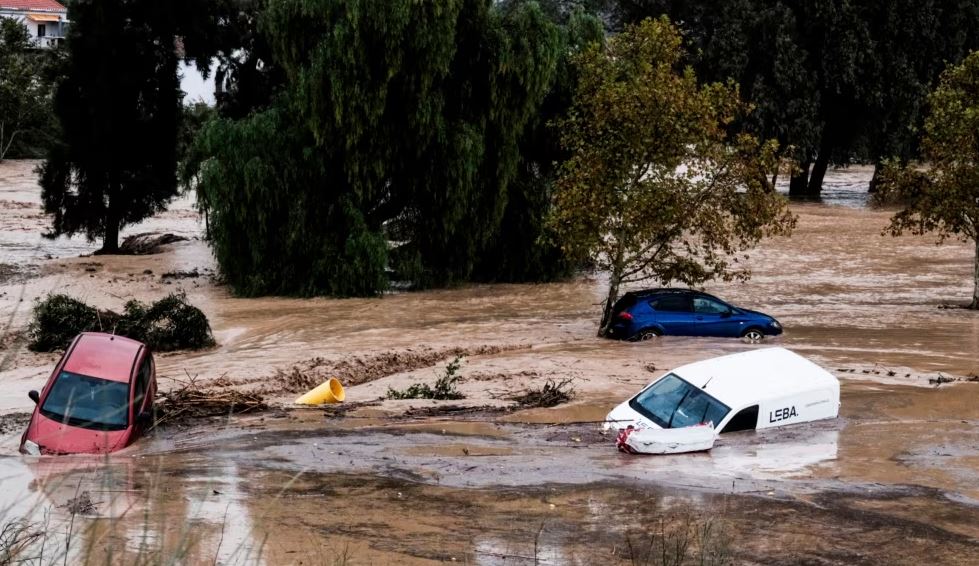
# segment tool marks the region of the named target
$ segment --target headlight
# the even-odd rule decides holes
[[[40,446],[36,443],[32,441],[28,440],[24,442],[22,449],[23,453],[34,456],[41,456]]]
[[[771,321],[771,325],[773,328],[780,329],[781,327],[780,323],[776,320]]]

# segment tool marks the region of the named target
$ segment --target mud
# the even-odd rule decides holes
[[[664,338],[644,343],[609,342],[595,338],[602,277],[539,285],[484,285],[366,299],[235,299],[219,283],[190,194],[176,201],[169,211],[123,233],[164,232],[187,237],[154,255],[81,257],[99,248],[81,238],[40,239],[45,223],[29,163],[0,163],[0,263],[17,266],[18,275],[0,281],[0,320],[6,325],[0,358],[0,453],[0,523],[26,517],[53,533],[65,533],[73,517],[61,506],[86,491],[97,505],[94,518],[77,518],[73,557],[127,563],[177,555],[181,563],[313,563],[632,564],[644,562],[643,547],[694,526],[714,525],[736,563],[876,564],[979,563],[979,383],[966,381],[979,371],[979,313],[945,306],[968,301],[973,250],[958,241],[937,247],[931,237],[882,237],[890,211],[867,209],[868,168],[829,172],[823,202],[792,204],[800,222],[793,237],[768,240],[745,260],[755,272],[749,283],[713,283],[707,289],[740,305],[777,315],[787,334],[760,346],[719,339]],[[158,378],[163,391],[176,391],[191,377],[218,391],[261,392],[275,409],[257,416],[209,419],[205,426],[171,427],[110,458],[23,458],[14,454],[29,402],[25,392],[42,385],[57,356],[28,353],[19,339],[33,301],[56,289],[103,309],[129,299],[152,301],[180,290],[209,317],[219,346],[209,351],[158,355]],[[779,430],[724,435],[710,453],[650,459],[618,454],[596,424],[611,407],[670,368],[690,361],[770,345],[784,345],[817,361],[842,378],[841,419]],[[467,398],[450,402],[381,400],[387,390],[433,380],[456,355],[465,355],[458,387]],[[338,410],[295,410],[288,406],[297,393],[335,375],[346,385],[348,405]],[[572,379],[576,399],[553,408],[515,410],[510,397],[548,382]],[[941,375],[956,381],[935,385]]]

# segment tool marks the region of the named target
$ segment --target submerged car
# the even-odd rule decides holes
[[[784,348],[767,348],[704,360],[676,368],[651,383],[636,395],[616,407],[607,415],[604,427],[608,429],[668,429],[709,425],[719,434],[736,431],[770,428],[838,417],[840,405],[840,386],[837,378],[814,363]]]
[[[643,291],[629,292],[622,296],[613,307],[612,320],[608,333],[609,337],[628,340],[645,340],[664,335],[727,337],[743,338],[752,341],[760,341],[766,336],[776,336],[783,332],[782,326],[775,318],[762,313],[733,306],[712,295],[688,289],[652,289]]]
[[[157,388],[154,359],[145,344],[124,337],[100,333],[84,333],[76,337],[58,363],[42,391],[30,391],[29,396],[36,404],[28,426],[22,437],[20,451],[27,454],[107,453],[122,449],[137,440],[152,423],[152,415]]]

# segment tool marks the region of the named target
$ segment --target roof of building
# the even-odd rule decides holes
[[[820,366],[797,354],[786,349],[775,347],[755,350],[708,359],[676,368],[671,372],[697,387],[701,388],[715,398],[735,410],[767,400],[772,400],[824,388],[839,388],[839,380]]]
[[[132,373],[137,356],[144,344],[121,336],[115,336],[102,333],[83,333],[73,348],[63,369],[70,372],[113,381],[128,382]]]
[[[66,7],[60,3],[54,0],[0,0],[0,9],[10,10],[27,11],[67,12]]]

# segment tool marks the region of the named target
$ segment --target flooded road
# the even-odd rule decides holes
[[[18,423],[0,429],[0,519],[23,517],[52,523],[46,531],[62,533],[74,523],[73,557],[124,563],[155,553],[181,554],[187,563],[400,563],[547,564],[642,563],[642,544],[715,520],[721,539],[706,546],[725,550],[738,563],[921,563],[979,564],[979,383],[928,384],[940,374],[960,378],[979,372],[979,313],[938,307],[968,301],[972,250],[956,242],[935,247],[933,237],[881,237],[890,212],[867,209],[863,185],[871,170],[830,172],[825,202],[793,204],[800,223],[791,238],[770,239],[749,254],[754,277],[746,283],[713,283],[706,289],[739,305],[773,314],[785,325],[786,335],[760,346],[719,339],[664,338],[646,343],[615,343],[595,338],[602,276],[542,285],[485,285],[367,299],[235,299],[209,275],[215,267],[189,196],[159,217],[124,232],[163,230],[190,237],[163,254],[135,257],[76,257],[99,247],[78,238],[40,241],[45,222],[27,164],[0,163],[0,263],[10,266],[0,281],[0,318],[12,327],[0,358],[0,414],[30,411],[26,391],[41,386],[57,356],[28,353],[17,333],[28,323],[30,302],[51,292],[66,292],[98,306],[119,309],[127,299],[154,300],[179,289],[209,316],[219,345],[210,351],[159,355],[160,386],[167,388],[191,375],[260,390],[285,407],[295,394],[269,385],[282,372],[344,377],[348,403],[373,403],[338,420],[317,411],[284,411],[189,429],[169,429],[109,459],[17,457]],[[620,455],[594,425],[573,423],[600,419],[611,407],[670,368],[694,360],[773,344],[784,345],[820,363],[843,379],[841,419],[769,432],[726,434],[709,454],[653,458]],[[404,412],[432,406],[432,401],[375,401],[390,389],[430,380],[456,354],[464,354],[461,405],[481,408],[458,417],[405,418]],[[511,393],[565,376],[573,378],[578,397],[563,407],[500,413]],[[86,516],[61,506],[87,491],[98,506]],[[200,277],[164,279],[165,272],[196,270]]]

